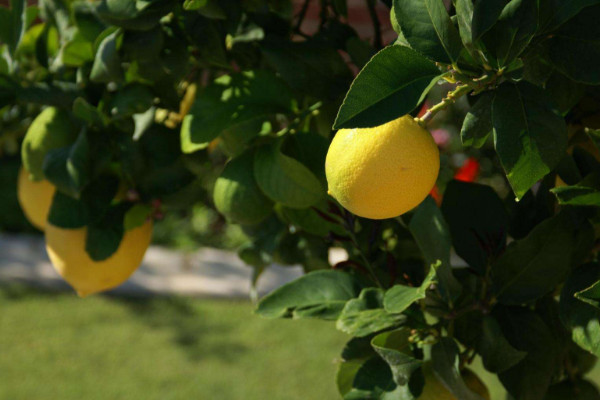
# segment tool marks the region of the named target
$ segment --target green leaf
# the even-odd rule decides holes
[[[400,386],[408,385],[413,373],[422,365],[422,361],[416,358],[413,353],[411,344],[409,341],[411,334],[411,328],[405,327],[399,329],[382,333],[374,337],[370,343],[375,350],[388,364],[392,372],[394,381]]]
[[[127,211],[124,218],[124,229],[127,231],[143,226],[144,224],[152,214],[153,210],[151,206],[144,204],[136,204]]]
[[[575,297],[577,293],[585,292],[589,289],[595,286],[600,279],[600,266],[596,263],[588,263],[574,270],[562,289],[560,297],[560,317],[564,324],[571,332],[573,341],[583,349],[593,354],[597,357],[600,356],[600,310],[594,306]]]
[[[10,0],[11,8],[11,40],[8,42],[11,53],[14,54],[19,45],[24,34],[27,26],[26,18],[27,14],[27,4],[26,0]]]
[[[359,296],[362,286],[354,276],[343,272],[334,270],[322,270],[310,273],[280,287],[261,299],[256,310],[257,314],[267,318],[302,317],[301,311],[328,308],[328,313],[319,317],[327,319],[337,319],[347,301]]]
[[[87,228],[86,245],[85,250],[93,261],[102,261],[107,259],[115,253],[119,247],[124,234],[124,225],[123,223],[125,214],[130,205],[122,203],[118,205],[110,207],[108,211],[104,214],[102,219],[96,219],[89,224]]]
[[[77,26],[78,30],[77,34],[82,36],[87,42],[92,42],[106,29],[106,25],[100,21],[96,14],[94,5],[87,2],[74,2],[72,5],[72,10],[74,21]]]
[[[462,400],[483,400],[483,398],[470,390],[466,385],[462,378],[458,368],[459,354],[459,348],[453,338],[443,337],[437,343],[433,345],[431,350],[432,366],[434,373],[455,397]]]
[[[443,203],[441,208],[445,218],[449,225],[455,252],[482,276],[484,276],[489,262],[499,256],[505,248],[508,229],[508,214],[501,199],[491,187],[478,184],[455,181],[450,181],[444,193]]]
[[[437,264],[438,260],[442,263],[437,269],[437,277],[439,290],[442,296],[447,302],[452,303],[458,296],[462,290],[461,285],[453,275],[450,260],[451,240],[448,226],[434,200],[429,196],[418,207],[409,224],[409,228],[424,256],[426,264],[431,265]]]
[[[95,107],[90,104],[82,97],[77,97],[74,102],[72,111],[74,116],[91,125],[104,126],[107,122],[107,118]]]
[[[68,162],[72,147],[68,146],[66,147],[52,149],[46,153],[43,164],[43,176],[61,191],[73,197],[78,197],[80,193],[75,184],[67,167]]]
[[[486,92],[479,97],[476,103],[469,111],[465,117],[461,131],[461,139],[464,146],[472,146],[477,148],[481,148],[486,143],[487,139],[493,130],[492,119],[492,102],[494,98],[494,94],[490,92]]]
[[[564,74],[575,81],[588,84],[600,84],[600,71],[594,67],[600,60],[600,27],[597,22],[600,15],[600,5],[587,8],[555,32],[550,40],[550,58],[554,66]]]
[[[574,296],[578,299],[591,305],[599,309],[600,309],[600,281],[595,283],[589,287],[583,290],[576,292]]]
[[[308,168],[296,160],[281,153],[280,150],[281,142],[277,142],[270,145],[260,147],[255,154],[254,163],[254,175],[261,190],[272,200],[292,208],[305,208],[316,204],[324,197],[325,191],[320,182]]]
[[[434,61],[449,64],[456,62],[463,47],[457,30],[449,16],[442,0],[394,0],[393,4],[397,19],[404,37],[413,49]]]
[[[527,353],[516,349],[507,341],[497,321],[492,316],[486,316],[483,318],[481,335],[478,341],[477,351],[481,355],[484,366],[487,370],[493,373],[500,373],[512,367],[524,359]]]
[[[333,129],[371,127],[380,125],[404,115],[413,110],[423,99],[431,87],[437,82],[441,75],[436,65],[409,48],[401,46],[389,46],[375,55],[359,74],[352,84],[340,109]]]
[[[154,122],[155,117],[156,109],[155,107],[151,107],[142,113],[132,115],[135,124],[135,128],[133,136],[133,140],[135,141],[139,140],[146,131],[151,127]]]
[[[185,10],[197,10],[201,14],[206,17],[216,19],[225,19],[227,16],[223,9],[219,5],[217,0],[185,0],[183,6]]]
[[[495,25],[503,10],[507,3],[507,0],[475,0],[473,5],[472,30],[472,40],[477,41]]]
[[[509,343],[516,349],[527,353],[524,359],[512,367],[499,374],[500,381],[513,398],[521,400],[542,400],[557,372],[557,368],[559,364],[561,348],[555,334],[539,315],[529,309],[520,307],[496,307],[493,313]]]
[[[420,286],[421,287],[413,287],[402,285],[396,285],[386,291],[383,303],[386,311],[390,313],[402,313],[414,303],[426,297],[426,292],[435,281],[437,268],[442,264],[439,260],[437,264],[432,264],[428,274]]]
[[[552,2],[546,2],[545,6],[551,11],[545,15],[545,19],[541,23],[541,30],[545,32],[555,29],[563,24],[587,7],[599,4],[600,1],[596,0],[552,0]]]
[[[149,86],[135,83],[124,87],[114,94],[109,106],[111,115],[115,118],[119,118],[130,117],[136,114],[144,113],[146,111],[153,105],[155,97]]]
[[[59,191],[57,191],[55,195],[49,212],[48,219],[49,223],[60,228],[71,229],[81,228],[87,225],[89,218],[87,209],[81,201],[73,198]]]
[[[123,36],[122,49],[123,54],[130,60],[147,61],[151,61],[156,58],[159,57],[164,44],[164,39],[162,30],[159,26],[147,31],[125,31]]]
[[[365,400],[369,399],[378,400],[412,400],[417,398],[404,395],[402,387],[396,385],[393,379],[392,373],[387,363],[379,357],[375,356],[367,359],[348,360],[339,364],[337,376],[338,388],[344,400]]]
[[[503,9],[495,24],[481,39],[485,45],[487,52],[492,54],[495,58],[495,63],[498,68],[507,66],[520,55],[529,44],[537,30],[538,18],[538,9],[537,0],[511,0]],[[488,13],[488,1],[481,1],[482,13]]]
[[[557,197],[559,204],[563,205],[582,206],[600,206],[600,175],[595,173],[591,173],[580,182],[571,186],[566,186],[556,187],[550,190]]]
[[[210,142],[226,129],[231,128],[248,121],[262,119],[267,116],[279,113],[290,113],[292,109],[292,95],[286,84],[269,71],[263,70],[258,70],[223,76],[218,78],[215,82],[198,95],[188,115],[184,118],[181,128],[181,144],[183,153],[189,153],[206,148]]]
[[[202,62],[229,69],[230,65],[226,55],[224,34],[216,21],[194,13],[186,16],[185,23],[185,27],[190,39],[198,53],[196,56],[198,60],[202,60]]]
[[[267,62],[272,65],[275,69],[290,86],[295,91],[308,94],[320,98],[336,99],[345,92],[352,78],[352,74],[336,49],[332,48],[327,42],[315,40],[315,39],[302,42],[292,42],[280,40],[268,39],[261,42],[261,49]]]
[[[517,199],[521,199],[526,192],[539,180],[555,168],[565,155],[567,144],[567,135],[565,121],[552,107],[547,95],[543,90],[527,82],[522,82],[518,84],[503,83],[496,91],[492,106],[492,116],[495,147],[508,179]]]
[[[564,211],[554,217],[546,220],[536,226],[526,238],[511,243],[503,254],[492,266],[492,275],[494,289],[499,301],[505,304],[519,304],[533,301],[550,292],[565,279],[571,268],[571,259],[576,243],[578,230],[582,228],[577,223],[574,214]]]
[[[96,4],[96,12],[99,17],[108,24],[132,30],[148,30],[157,25],[162,17],[170,12],[175,5],[175,3],[168,0],[140,1],[135,2],[130,0],[102,0]]]
[[[90,75],[90,80],[99,83],[120,82],[123,78],[123,72],[121,68],[121,61],[118,53],[117,46],[118,38],[121,34],[120,30],[116,30],[102,40],[97,50]]]
[[[348,301],[345,305],[337,321],[336,325],[337,329],[356,337],[363,337],[379,331],[403,324],[407,318],[403,315],[399,314],[392,314],[383,309],[384,293],[383,289],[377,288],[366,288],[361,292],[359,297]]]
[[[573,107],[575,107],[584,95],[585,91],[585,86],[579,83],[573,81],[562,74],[554,71],[545,83],[545,88],[557,106],[558,111],[560,111],[562,115],[566,115]]]
[[[469,50],[473,49],[473,38],[472,29],[473,19],[474,5],[472,0],[456,0],[455,5],[460,37],[464,46]]]
[[[65,43],[60,54],[61,54],[63,65],[74,67],[79,67],[90,61],[94,60],[93,44],[77,32],[69,41]]]

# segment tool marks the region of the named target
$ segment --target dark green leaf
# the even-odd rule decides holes
[[[82,97],[78,97],[73,104],[73,115],[85,122],[92,125],[102,126],[106,124],[106,117],[95,107],[90,104]]]
[[[259,301],[256,313],[266,318],[298,317],[299,311],[326,307],[333,307],[337,313],[332,312],[327,314],[327,319],[336,319],[347,301],[359,296],[363,286],[353,276],[343,272],[334,270],[323,270],[309,273],[275,290]]]
[[[89,224],[87,228],[86,245],[85,249],[91,259],[97,262],[105,260],[114,254],[119,247],[124,234],[124,226],[123,222],[125,214],[129,206],[125,204],[120,204],[110,208],[103,216],[102,220],[96,220]]]
[[[580,101],[584,94],[585,90],[585,86],[571,80],[562,74],[555,71],[552,74],[545,83],[545,88],[557,106],[558,111],[565,115]]]
[[[439,260],[437,264],[432,264],[429,272],[427,276],[419,287],[413,287],[402,285],[396,285],[391,288],[385,293],[384,304],[385,310],[391,313],[402,313],[414,303],[426,297],[426,292],[435,281],[436,275],[436,270],[440,267],[441,263]]]
[[[94,60],[93,43],[77,33],[66,43],[65,43],[61,51],[62,61],[64,65],[74,67],[79,67],[90,61]]]
[[[89,218],[87,209],[82,202],[62,193],[58,190],[55,195],[49,212],[48,219],[49,223],[60,228],[71,229],[81,228],[87,225]]]
[[[117,92],[115,94],[110,104],[110,111],[112,116],[116,118],[130,117],[134,114],[144,113],[146,111],[153,105],[155,95],[147,85],[137,84],[129,84]]]
[[[481,39],[485,45],[488,53],[491,53],[494,57],[497,68],[507,66],[520,55],[530,42],[537,30],[538,18],[538,11],[537,0],[511,0],[503,9],[495,24]],[[488,1],[481,1],[482,12],[487,13]]]
[[[470,390],[466,385],[462,378],[458,368],[459,360],[459,349],[454,339],[446,337],[440,339],[437,343],[432,346],[431,353],[433,370],[435,374],[440,380],[457,399],[466,400],[483,400],[483,398]]]
[[[457,254],[481,275],[485,275],[489,261],[495,259],[505,248],[508,229],[508,214],[501,199],[491,187],[478,184],[458,181],[451,181],[448,185],[444,194],[443,204],[441,209],[449,226],[453,244]]]
[[[9,43],[8,41],[10,51],[13,55],[18,47],[25,32],[27,25],[26,20],[27,4],[27,0],[10,0],[11,8],[11,39]]]
[[[595,283],[589,287],[585,289],[575,293],[576,298],[593,306],[600,309],[600,281]]]
[[[345,92],[352,78],[350,71],[346,64],[337,51],[325,42],[314,40],[299,42],[293,42],[269,39],[262,42],[261,47],[266,59],[290,86],[294,90],[321,98],[335,99]]]
[[[492,315],[497,319],[508,342],[516,349],[527,353],[526,357],[515,365],[499,374],[500,380],[512,397],[521,400],[541,400],[546,393],[552,380],[557,372],[557,366],[559,362],[560,347],[554,333],[538,314],[528,309],[519,307],[497,307]]]
[[[550,57],[554,65],[563,73],[570,78],[578,82],[590,84],[600,84],[600,71],[595,67],[600,61],[600,27],[597,22],[600,15],[600,4],[586,9],[560,28],[553,36],[550,40]]]
[[[486,142],[493,129],[492,120],[492,103],[494,96],[494,94],[490,92],[486,92],[479,97],[476,103],[469,111],[465,117],[461,131],[461,139],[464,146],[472,146],[480,149]]]
[[[541,22],[541,27],[544,32],[555,29],[563,24],[587,7],[599,4],[598,0],[550,0],[540,5],[541,9],[545,6],[549,11]]]
[[[503,254],[492,266],[492,272],[494,289],[499,301],[505,304],[519,304],[533,301],[552,291],[568,274],[571,268],[571,259],[576,243],[578,229],[581,229],[572,213],[564,211],[556,216],[546,220],[536,226],[526,238],[511,243]]]
[[[412,400],[416,397],[406,397],[401,393],[405,390],[395,384],[390,368],[380,357],[373,357],[366,360],[352,360],[344,362],[339,365],[337,377],[339,388],[344,400],[365,400],[369,399],[378,400],[390,400],[394,399],[403,400]],[[345,384],[339,384],[345,380]]]
[[[472,40],[475,41],[479,40],[482,36],[484,34],[492,28],[500,16],[507,3],[507,0],[475,0],[473,5],[472,30]]]
[[[418,207],[410,222],[409,228],[424,256],[425,262],[429,265],[437,264],[438,260],[442,263],[437,269],[437,277],[439,289],[444,299],[450,303],[457,298],[462,289],[460,284],[453,275],[450,262],[451,239],[447,224],[440,210],[432,198],[428,197]]]
[[[164,44],[164,40],[163,33],[159,26],[147,31],[125,31],[123,36],[122,49],[123,53],[131,60],[150,61],[159,56]]]
[[[494,129],[494,138],[496,150],[517,199],[521,199],[526,192],[539,180],[555,168],[564,156],[566,151],[567,141],[566,125],[564,119],[553,109],[546,93],[541,89],[527,82],[522,82],[517,85],[506,83],[498,87],[492,106],[492,118]]]
[[[368,288],[363,290],[358,298],[350,300],[346,303],[337,321],[336,325],[337,329],[356,337],[363,337],[392,327],[401,325],[407,318],[400,314],[392,314],[383,309],[384,291],[379,288]]]
[[[90,75],[90,81],[101,83],[118,82],[123,79],[123,72],[121,68],[121,61],[117,49],[117,41],[120,34],[120,30],[116,30],[101,41],[95,56],[93,66]]]
[[[260,70],[258,71],[249,71],[238,74],[222,76],[198,95],[189,114],[184,118],[181,128],[181,145],[184,153],[190,153],[207,147],[210,142],[225,130],[245,122],[256,120],[278,113],[289,113],[292,108],[292,95],[287,85],[273,74],[267,71]]]
[[[404,36],[412,48],[434,61],[449,64],[456,62],[462,48],[462,44],[457,30],[449,16],[442,0],[394,0],[394,7],[397,21]]]
[[[397,330],[381,333],[372,339],[371,344],[377,353],[387,362],[391,369],[394,380],[398,385],[403,386],[408,384],[413,373],[422,365],[422,361],[414,356],[409,339],[411,335],[411,328],[404,327]]]
[[[157,25],[162,17],[170,12],[176,3],[169,0],[161,0],[137,2],[129,0],[103,0],[97,3],[96,8],[97,15],[108,24],[132,30],[148,30]]]
[[[410,112],[420,103],[429,90],[437,81],[441,75],[436,65],[409,48],[401,46],[389,46],[381,51],[371,59],[355,79],[340,109],[334,125],[334,129],[369,127],[377,126],[393,120]]]
[[[481,336],[479,337],[477,351],[481,355],[485,369],[493,373],[500,373],[512,367],[521,361],[526,356],[526,352],[515,349],[505,338],[497,321],[492,316],[487,316],[483,318]]]
[[[556,187],[550,190],[557,196],[559,204],[563,205],[584,206],[600,206],[600,175],[593,173],[584,178],[581,182],[571,186],[564,186]]]
[[[308,168],[296,160],[281,153],[280,148],[281,142],[260,147],[255,154],[254,163],[254,175],[261,190],[272,200],[292,208],[305,208],[317,204],[325,195],[324,187]]]
[[[571,332],[573,341],[582,348],[595,355],[600,357],[600,310],[587,302],[582,301],[576,298],[576,294],[594,286],[600,279],[600,266],[596,263],[589,263],[574,270],[572,274],[563,287],[560,297],[560,315],[561,319],[565,325]]]
[[[198,14],[191,14],[186,17],[185,26],[192,42],[195,46],[198,53],[197,58],[203,62],[229,69],[230,68],[225,49],[225,41],[224,34],[219,29],[217,23],[213,20],[202,16]]]

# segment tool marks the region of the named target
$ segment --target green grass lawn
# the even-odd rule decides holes
[[[335,362],[347,338],[330,323],[318,321],[265,320],[251,314],[253,306],[247,302],[207,299],[160,298],[137,299],[103,296],[80,299],[69,293],[42,292],[18,286],[0,287],[0,400],[76,399],[131,400],[137,399],[262,400],[334,400],[339,398],[335,386]],[[498,382],[493,376],[484,374],[476,368],[493,393],[493,400],[505,400]],[[592,375],[594,382],[600,382],[600,369],[596,368]]]
[[[0,400],[73,399],[138,399],[283,400],[336,399],[334,362],[347,338],[331,324],[319,321],[264,320],[251,314],[252,306],[248,302],[200,299],[153,298],[137,300],[103,296],[80,299],[71,294],[41,293],[26,288],[0,288]]]

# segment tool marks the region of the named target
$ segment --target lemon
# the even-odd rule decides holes
[[[44,159],[48,151],[66,146],[72,143],[76,138],[76,132],[67,112],[53,107],[50,107],[45,109],[34,119],[27,132],[23,141],[21,151],[23,164],[26,169],[36,181],[44,179],[43,166]]]
[[[329,148],[326,160],[326,175],[329,187],[329,193],[343,206],[356,215],[367,218],[376,219],[393,218],[411,210],[424,200],[435,184],[438,174],[440,165],[438,148],[429,132],[419,125],[412,117],[408,115],[374,128],[344,129],[337,132]]]
[[[426,362],[422,367],[423,375],[424,373],[425,385],[422,394],[417,398],[420,400],[457,400],[457,398],[443,385],[435,374],[433,370],[430,362]],[[472,391],[486,400],[490,400],[490,395],[488,389],[475,373],[468,369],[464,369],[461,374],[466,386]]]
[[[97,262],[90,258],[85,249],[86,244],[87,228],[71,229],[65,229],[57,227],[49,223],[46,228],[45,236],[46,240],[46,248],[50,259],[55,269],[77,292],[80,297],[86,296],[113,288],[125,282],[139,266],[150,243],[153,225],[150,220],[141,226],[125,232],[117,250],[112,256],[105,260]]]
[[[18,188],[17,193],[20,206],[29,222],[37,228],[43,231],[45,229],[49,212],[56,189],[51,183],[46,180],[37,181],[37,182],[30,180],[28,172],[22,167],[19,172],[18,181]]]

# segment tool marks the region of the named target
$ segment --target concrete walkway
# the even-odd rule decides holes
[[[127,282],[116,289],[111,293],[141,296],[146,295],[163,294],[240,298],[249,297],[252,269],[244,264],[235,253],[214,249],[204,248],[192,253],[183,253],[152,245],[146,254],[143,264]],[[54,270],[47,257],[42,236],[14,235],[0,234],[0,283],[9,282],[21,282],[54,289],[71,290]],[[302,267],[286,267],[273,265],[266,270],[260,278],[258,284],[258,293],[262,295],[302,275]]]

